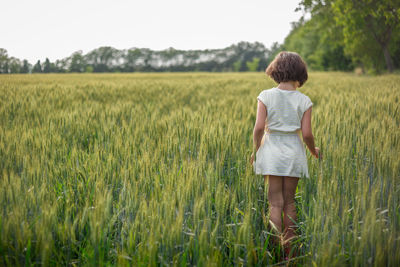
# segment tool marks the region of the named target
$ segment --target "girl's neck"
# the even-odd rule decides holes
[[[276,87],[283,90],[294,91],[295,91],[298,86],[298,82],[292,81],[288,81],[290,82],[283,82],[279,83],[278,87]]]

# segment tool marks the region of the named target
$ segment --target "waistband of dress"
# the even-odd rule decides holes
[[[300,134],[300,130],[289,132],[273,130],[269,130],[265,131],[265,134],[270,135],[289,135],[298,136]]]

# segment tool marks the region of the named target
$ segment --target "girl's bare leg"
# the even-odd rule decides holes
[[[295,177],[284,177],[283,182],[283,192],[284,204],[283,208],[284,216],[284,242],[286,243],[286,247],[290,252],[290,239],[296,236],[295,231],[295,223],[297,219],[296,209],[295,204],[295,199],[294,199],[299,178]]]
[[[268,175],[268,189],[268,197],[270,216],[270,221],[271,221],[278,232],[278,234],[281,234],[282,230],[282,214],[284,203],[284,199],[282,190],[283,186],[283,178],[285,177],[279,176]]]

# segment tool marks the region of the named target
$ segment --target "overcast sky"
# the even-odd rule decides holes
[[[100,46],[112,46],[118,49],[126,49],[134,47],[162,50],[171,47],[188,50],[192,49],[223,48],[240,41],[258,41],[263,43],[269,48],[274,41],[281,43],[290,31],[292,21],[297,21],[303,13],[294,11],[300,0],[150,0],[35,0],[3,0],[1,4],[0,21],[0,48],[5,48],[10,56],[29,60],[32,64],[39,59],[43,61],[47,56],[51,61],[69,56],[77,50],[81,50],[85,53]]]

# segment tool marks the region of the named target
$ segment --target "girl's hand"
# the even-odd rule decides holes
[[[313,156],[318,159],[322,159],[322,156],[320,152],[320,148],[319,147],[315,147],[315,154]]]
[[[253,165],[254,159],[254,151],[251,155],[250,160],[250,164]]]

